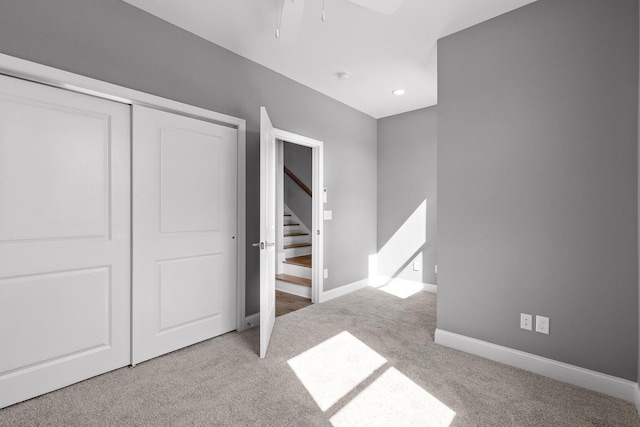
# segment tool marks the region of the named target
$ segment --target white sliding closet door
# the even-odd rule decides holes
[[[130,355],[130,107],[126,105],[0,75],[0,408],[129,364]]]
[[[237,161],[237,130],[192,118],[143,107],[133,106],[133,363],[138,363],[157,356],[236,329],[236,297]]]

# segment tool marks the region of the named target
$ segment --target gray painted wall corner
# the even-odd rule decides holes
[[[438,48],[439,83],[438,128],[439,281],[438,328],[631,380],[638,380],[638,1],[603,2],[596,0],[541,0],[440,40]],[[550,336],[519,329],[519,312],[550,317]]]
[[[435,270],[437,254],[437,107],[433,106],[406,113],[395,115],[378,120],[378,197],[377,205],[378,215],[377,229],[378,239],[378,273],[384,276],[394,277],[437,285]],[[420,263],[420,271],[414,271],[413,266],[414,259]]]

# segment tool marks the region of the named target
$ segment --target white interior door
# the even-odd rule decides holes
[[[133,343],[132,360],[134,364],[236,329],[237,221],[237,130],[201,120],[143,107],[133,106]]]
[[[260,244],[260,357],[265,358],[275,320],[275,284],[276,250],[275,246],[276,230],[276,144],[275,131],[265,108],[261,106],[260,113]]]
[[[0,75],[0,408],[129,364],[130,353],[130,106]]]

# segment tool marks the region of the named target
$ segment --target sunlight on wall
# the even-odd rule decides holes
[[[330,420],[331,424],[336,427],[359,426],[421,426],[448,427],[454,418],[456,413],[406,376],[393,367],[387,369],[376,378],[387,362],[385,358],[348,332],[344,331],[337,335],[289,360],[289,365],[323,412],[332,409],[334,413]],[[357,387],[368,379],[372,382],[361,391],[354,393]],[[351,393],[355,395],[341,401]]]
[[[400,298],[405,299],[423,290],[422,275],[423,266],[422,262],[423,254],[422,249],[426,242],[427,199],[426,198],[378,252],[369,256],[369,285],[383,291]],[[413,271],[413,261],[418,261],[421,271]]]
[[[359,426],[422,426],[445,427],[449,426],[457,414],[396,369],[391,367],[331,418],[331,424],[336,427]]]
[[[403,266],[415,257],[416,252],[420,251],[426,242],[427,199],[425,199],[415,210],[378,252],[377,257],[378,265],[377,270],[379,275],[393,277],[400,271]]]
[[[386,363],[385,359],[351,334],[345,331],[310,349],[288,361],[290,366],[314,399],[322,411],[326,411],[376,370]]]

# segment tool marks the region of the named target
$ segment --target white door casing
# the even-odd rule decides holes
[[[154,357],[236,329],[237,221],[237,130],[201,120],[135,105],[133,109],[133,259],[132,326],[133,336],[132,363],[136,364]]]
[[[312,149],[312,192],[315,196],[312,199],[312,257],[313,261],[312,274],[312,294],[311,298],[313,303],[319,303],[324,301],[323,295],[324,291],[323,279],[324,263],[323,259],[324,225],[323,213],[324,205],[323,197],[319,196],[324,192],[324,180],[323,176],[324,155],[323,142],[318,140],[276,128],[274,130],[276,140],[284,141],[308,147]]]
[[[276,144],[275,131],[268,115],[266,108],[260,107],[260,240],[259,244],[260,254],[260,357],[265,358],[275,320],[275,299],[276,249],[275,245],[276,234]]]
[[[0,408],[129,364],[130,346],[130,110],[127,105],[0,75]]]

